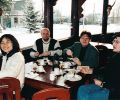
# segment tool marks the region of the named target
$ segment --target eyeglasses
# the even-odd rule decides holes
[[[112,43],[114,43],[119,44],[120,42],[120,41],[119,41],[115,39],[115,40],[112,41]]]
[[[81,39],[86,40],[90,40],[90,38],[85,37],[87,38],[81,37]]]

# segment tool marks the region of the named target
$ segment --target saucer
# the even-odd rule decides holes
[[[39,74],[32,72],[28,73],[27,74],[26,72],[25,77],[30,78],[37,78],[35,77],[39,76]]]
[[[71,77],[68,77],[70,76],[66,74],[64,77],[66,80],[73,81],[78,81],[82,79],[83,78],[79,75],[75,75]]]

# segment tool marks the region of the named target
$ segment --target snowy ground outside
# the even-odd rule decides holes
[[[15,28],[7,28],[6,30],[2,30],[2,33],[0,33],[0,37],[1,36],[4,34],[10,34],[14,35],[17,39],[19,43],[21,48],[32,46],[34,44],[35,40],[41,37],[39,33],[29,33],[27,29],[18,27],[13,27]],[[53,37],[58,40],[61,39],[65,38],[70,36],[70,25],[64,24],[59,25],[61,24],[56,24],[52,27],[54,27],[54,32],[53,30],[54,34]],[[82,30],[86,30],[91,32],[93,34],[97,34],[101,33],[101,26],[99,25],[85,25],[84,27],[82,26],[79,27],[79,31],[80,29],[79,33],[81,33]],[[120,32],[120,25],[110,24],[109,23],[107,30],[108,28],[108,33],[115,32]]]
[[[19,43],[21,48],[32,46],[34,44],[35,40],[39,38],[40,36],[40,34],[36,33],[37,34],[32,33],[28,33],[27,29],[23,28],[18,28],[14,27],[16,28],[9,28],[5,30],[2,31],[2,33],[0,33],[0,37],[1,36],[4,34],[13,34],[11,35],[15,36]]]

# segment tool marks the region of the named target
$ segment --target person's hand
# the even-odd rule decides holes
[[[104,86],[102,84],[103,82],[97,79],[94,79],[94,80],[95,85],[97,85],[101,87]]]
[[[71,57],[73,57],[73,53],[70,49],[66,51],[66,54]]]
[[[41,56],[49,56],[50,54],[50,52],[48,51],[47,52],[43,52],[43,53],[39,55]]]
[[[80,60],[76,57],[72,58],[72,59],[77,65],[81,65],[81,64]]]
[[[82,67],[80,71],[81,73],[86,74],[92,74],[93,73],[93,69],[88,67]]]
[[[35,52],[34,55],[36,57],[38,57],[39,56],[39,52]]]

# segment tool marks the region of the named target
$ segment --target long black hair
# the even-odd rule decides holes
[[[0,41],[0,45],[4,37],[5,38],[11,40],[13,48],[8,54],[10,56],[11,56],[15,53],[20,51],[20,47],[18,41],[17,40],[13,35],[9,34],[3,34],[5,35],[1,36]],[[2,55],[6,55],[6,51],[5,53],[0,47],[2,54]]]

